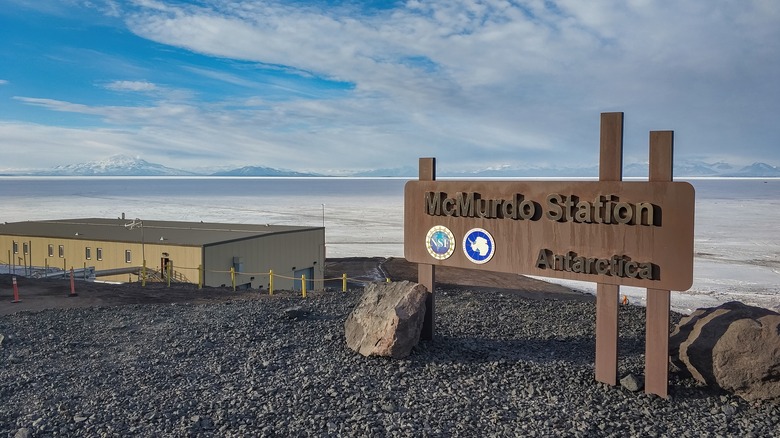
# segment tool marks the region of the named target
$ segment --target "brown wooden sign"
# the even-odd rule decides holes
[[[691,287],[693,268],[694,188],[684,182],[566,181],[409,181],[405,187],[405,258],[418,263],[534,275],[611,284],[684,291]]]
[[[600,382],[616,386],[618,374],[618,302],[620,285],[647,287],[645,363],[645,393],[668,397],[668,381],[670,290],[686,290],[692,285],[693,267],[694,191],[690,184],[673,182],[673,131],[651,131],[649,137],[649,182],[626,182],[622,180],[623,135],[623,113],[601,113],[599,181],[588,182],[454,181],[436,181],[436,158],[419,158],[419,180],[407,183],[405,190],[404,248],[406,259],[418,263],[418,281],[429,289],[421,339],[432,340],[435,330],[436,265],[449,266],[596,282],[596,338],[595,379]]]

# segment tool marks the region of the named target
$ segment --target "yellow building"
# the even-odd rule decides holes
[[[274,289],[300,289],[302,274],[307,279],[307,288],[322,284],[325,256],[324,227],[180,222],[166,221],[87,218],[21,222],[0,224],[0,264],[12,266],[28,266],[37,272],[56,269],[65,270],[93,267],[101,281],[138,281],[145,259],[147,279],[165,279],[170,269],[172,280],[198,284],[199,266],[203,273],[203,283],[208,286],[232,285],[231,268],[236,272],[236,284],[244,287],[269,288],[269,272],[274,271]]]

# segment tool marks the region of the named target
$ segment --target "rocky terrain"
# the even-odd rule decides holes
[[[0,319],[0,436],[606,436],[779,436],[780,406],[764,403],[748,403],[735,396],[697,385],[693,380],[673,375],[667,400],[594,382],[594,300],[564,290],[531,292],[494,285],[457,285],[443,281],[436,293],[437,313],[436,340],[421,343],[407,359],[365,358],[345,348],[343,324],[362,290],[313,292],[305,300],[293,292],[280,292],[271,297],[254,292],[233,295],[226,291],[205,292],[196,300],[160,300],[146,304],[107,305],[9,312]],[[620,306],[620,373],[642,376],[644,357],[644,308]],[[364,265],[393,276],[393,262]],[[8,292],[3,282],[1,307],[7,308]],[[511,278],[510,284],[523,285],[523,279]]]

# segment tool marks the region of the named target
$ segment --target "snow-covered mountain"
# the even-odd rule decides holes
[[[418,169],[411,166],[405,166],[398,168],[385,168],[369,170],[365,170],[352,173],[350,176],[359,177],[414,177],[418,175]]]
[[[140,158],[123,155],[115,155],[103,160],[84,163],[57,166],[53,169],[36,172],[39,175],[66,176],[187,176],[196,175],[195,173],[168,167],[154,163],[150,163]]]
[[[726,172],[725,176],[749,177],[756,176],[762,176],[767,177],[769,176],[780,177],[780,168],[766,164],[766,163],[757,162],[743,168],[735,172],[735,171]]]
[[[241,168],[225,171],[216,172],[211,174],[213,176],[258,176],[295,177],[318,176],[322,176],[311,173],[304,173],[290,170],[286,170],[260,166],[246,166]]]

